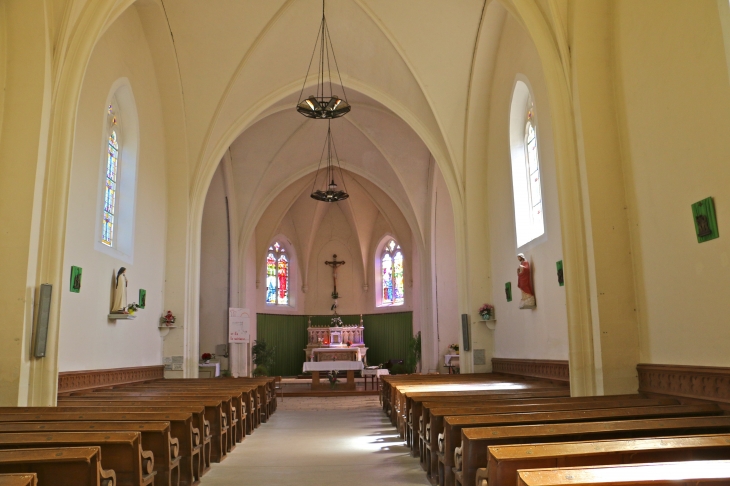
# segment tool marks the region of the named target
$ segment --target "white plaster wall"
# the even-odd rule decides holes
[[[530,359],[568,359],[567,319],[564,288],[557,284],[555,261],[562,260],[562,247],[555,166],[549,106],[540,61],[534,45],[513,17],[508,16],[504,25],[492,85],[488,136],[487,201],[490,233],[491,261],[494,302],[497,322],[494,334],[494,357]],[[531,85],[538,126],[538,137],[546,234],[518,249],[516,243],[509,135],[509,115],[513,89],[517,74],[525,75]],[[523,252],[532,265],[537,308],[532,310],[519,310],[520,291],[517,286],[517,261],[516,254]],[[506,302],[504,286],[507,281],[512,283],[513,302]]]
[[[53,293],[61,298],[59,353],[59,371],[117,368],[161,364],[161,338],[157,328],[163,309],[163,302],[166,225],[165,138],[154,67],[136,9],[128,9],[109,29],[97,44],[88,66],[80,96],[75,137],[64,256],[64,286]],[[137,179],[134,252],[134,263],[126,263],[95,250],[100,168],[104,161],[105,117],[105,103],[113,83],[123,77],[128,78],[136,101],[140,132]],[[111,304],[112,273],[121,266],[127,267],[129,303],[138,301],[138,290],[143,287],[147,292],[146,308],[138,311],[136,320],[108,321],[107,317]],[[72,265],[83,267],[82,288],[79,294],[69,292],[70,269]]]
[[[207,195],[202,224],[201,245],[201,274],[206,277],[200,288],[200,353],[215,353],[215,345],[227,343],[228,297],[228,235],[224,181],[222,167],[220,165],[213,178]]]
[[[730,120],[724,115],[730,108],[730,87],[717,2],[711,0],[690,2],[632,1],[620,0],[615,5],[616,84],[622,99],[623,157],[627,166],[627,188],[639,301],[641,353],[641,362],[717,366],[730,366],[730,329],[728,318],[730,311],[730,240],[728,236],[730,205],[730,147],[727,142]],[[690,204],[713,196],[719,225],[720,238],[699,244],[696,239]]]

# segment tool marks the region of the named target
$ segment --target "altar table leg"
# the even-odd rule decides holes
[[[355,371],[353,370],[347,370],[347,382],[348,388],[351,387],[354,389],[355,385],[354,379],[354,375]]]
[[[312,371],[312,388],[314,388],[320,384],[320,380],[319,371]]]

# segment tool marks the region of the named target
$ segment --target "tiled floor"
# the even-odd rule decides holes
[[[215,464],[210,472],[203,477],[201,486],[236,485],[310,485],[323,486],[340,484],[378,486],[429,485],[428,481],[416,458],[410,457],[408,450],[384,415],[376,397],[287,398],[279,403],[277,412],[251,436],[247,437],[221,464]]]

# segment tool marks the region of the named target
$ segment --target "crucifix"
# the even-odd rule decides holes
[[[324,263],[329,266],[333,267],[333,276],[334,290],[332,294],[332,299],[338,299],[337,286],[337,268],[340,266],[345,264],[345,261],[337,261],[337,255],[333,254],[333,261],[325,261]]]

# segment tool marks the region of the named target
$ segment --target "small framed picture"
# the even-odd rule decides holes
[[[507,302],[511,302],[512,300],[512,293],[511,282],[507,282],[506,284],[505,282],[505,293]]]
[[[80,293],[81,285],[82,271],[82,267],[73,266],[71,267],[70,282],[70,291],[74,293]]]
[[[138,303],[140,308],[144,309],[145,308],[146,300],[146,290],[144,289],[140,289],[139,292],[139,298]]]
[[[561,260],[556,262],[557,276],[557,278],[559,286],[564,286],[563,262],[562,260]]]
[[[719,237],[719,233],[713,199],[710,197],[692,204],[692,210],[697,239],[699,244]]]

